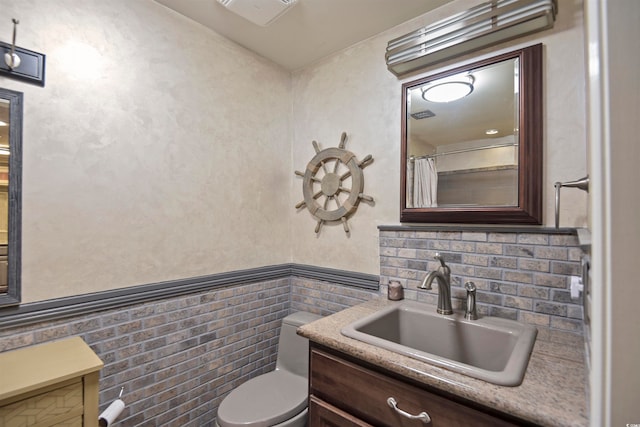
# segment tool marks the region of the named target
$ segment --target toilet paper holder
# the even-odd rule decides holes
[[[121,398],[125,387],[121,387],[121,389],[117,399],[112,402],[99,416],[98,421],[99,427],[106,427],[110,426],[123,411],[125,407],[124,401]]]

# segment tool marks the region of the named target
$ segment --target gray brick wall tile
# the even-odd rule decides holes
[[[394,263],[382,240],[380,251],[386,253],[381,261],[381,284],[385,285],[391,280],[399,280],[405,287],[405,297],[435,304],[437,300],[437,291],[414,291],[427,274],[439,266],[438,262],[433,260],[433,255],[439,250],[452,270],[452,304],[456,307],[463,307],[466,294],[462,287],[466,281],[474,281],[479,290],[479,309],[481,313],[516,319],[539,326],[550,327],[565,333],[582,333],[582,329],[573,320],[581,320],[582,310],[579,302],[571,300],[568,293],[568,277],[579,269],[582,252],[573,236],[538,233],[496,232],[470,232],[437,232],[437,236],[430,236],[427,244],[419,244],[414,240],[424,238],[423,233],[417,232],[405,247],[430,249],[417,249],[413,259],[411,250],[396,254],[396,258],[401,258],[406,264]],[[385,232],[386,238],[403,239],[399,233]],[[380,288],[380,296],[386,296],[386,285]],[[557,319],[570,320],[565,324]],[[404,246],[395,240],[396,246]]]
[[[518,265],[521,270],[533,271],[542,272],[550,272],[550,263],[548,260],[530,259],[519,259]]]
[[[12,336],[3,337],[0,341],[0,352],[7,351],[31,345],[37,342],[33,332],[28,332],[24,333],[20,333]]]
[[[406,248],[415,249],[429,249],[429,242],[431,241],[424,239],[408,239],[406,243]]]
[[[517,234],[513,233],[498,233],[490,232],[489,234],[488,232],[488,237],[487,241],[491,242],[506,243],[516,243],[517,239]]]
[[[523,285],[518,287],[518,292],[520,296],[525,297],[539,299],[548,300],[550,297],[550,289],[542,287],[536,286],[527,286]]]
[[[380,256],[383,257],[396,257],[397,255],[397,250],[394,248],[384,246],[380,246]]]
[[[485,267],[489,265],[489,257],[484,255],[472,255],[468,254],[470,255],[464,255],[463,254],[461,263],[468,265],[483,266]]]
[[[518,286],[511,283],[508,283],[491,281],[489,284],[489,291],[497,293],[511,295],[518,295]]]
[[[450,249],[451,251],[471,253],[475,253],[476,251],[476,243],[472,242],[460,241],[461,242],[456,241],[452,241],[451,243],[450,241]]]
[[[477,253],[484,254],[501,255],[503,252],[503,245],[496,243],[476,243],[476,249]]]
[[[505,244],[503,254],[509,256],[524,257],[528,257],[533,258],[535,255],[535,246],[515,245],[506,245]]]
[[[429,240],[429,249],[436,250],[450,250],[451,248],[451,242],[447,240]]]
[[[436,235],[437,238],[443,240],[449,240],[453,241],[454,240],[461,240],[462,233],[460,232],[450,232],[439,231]]]
[[[488,315],[492,316],[504,318],[514,320],[518,320],[518,310],[504,307],[490,306]]]
[[[581,273],[580,265],[577,263],[562,262],[558,262],[554,261],[551,267],[551,272],[555,274],[568,275],[580,275]]]
[[[416,249],[411,249],[401,248],[403,249],[398,249],[398,257],[402,258],[406,258],[415,259],[416,257]]]
[[[533,300],[528,298],[509,296],[504,296],[504,304],[506,307],[517,308],[522,310],[533,311]]]
[[[550,274],[535,274],[533,278],[533,284],[540,286],[544,286],[548,287],[565,289],[568,288],[568,280],[567,276],[554,275]]]
[[[477,292],[476,299],[478,303],[483,303],[495,305],[503,305],[503,300],[504,296],[500,294],[495,294],[483,292]]]
[[[518,235],[517,239],[518,243],[526,244],[539,245],[549,245],[549,236],[545,234],[531,234],[523,233]]]
[[[551,246],[549,247],[535,247],[535,256],[540,259],[563,260],[568,260],[568,249],[565,247],[555,247]]]
[[[462,232],[461,237],[462,240],[473,241],[482,242],[486,242],[488,238],[487,233],[481,232],[470,232],[466,231],[468,232]]]
[[[518,259],[513,257],[502,257],[494,256],[489,258],[489,266],[493,267],[509,269],[516,269],[518,265]]]
[[[499,280],[503,278],[502,270],[493,268],[476,267],[475,270],[475,275],[480,278]]]
[[[555,246],[572,246],[577,247],[579,244],[577,236],[573,235],[550,235],[549,238],[549,244]]]
[[[503,280],[513,282],[524,284],[529,284],[533,283],[533,273],[528,272],[514,271],[504,271]]]
[[[563,304],[553,303],[551,302],[537,301],[534,308],[536,312],[558,316],[565,316],[566,318],[567,312],[567,306]]]

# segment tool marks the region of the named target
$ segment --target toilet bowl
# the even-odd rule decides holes
[[[216,427],[305,427],[307,420],[308,381],[308,340],[296,334],[296,330],[300,326],[320,318],[320,316],[305,312],[298,312],[283,318],[278,345],[276,367],[274,371],[258,376],[243,383],[223,399],[218,409]]]

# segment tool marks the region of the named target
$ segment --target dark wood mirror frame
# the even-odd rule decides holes
[[[8,215],[7,292],[0,294],[0,307],[20,304],[21,298],[21,193],[22,167],[22,132],[23,110],[23,93],[0,88],[0,99],[9,100],[9,148],[10,152],[9,163],[9,185],[8,190],[9,210]]]
[[[401,143],[401,157],[400,222],[495,224],[542,224],[542,192],[543,117],[542,44],[532,46],[500,55],[406,83],[402,84]],[[518,206],[511,206],[407,208],[406,191],[406,161],[408,153],[407,128],[407,97],[408,89],[419,86],[431,81],[513,58],[519,58],[520,64],[519,132]]]

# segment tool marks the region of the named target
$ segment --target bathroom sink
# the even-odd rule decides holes
[[[471,321],[465,320],[463,314],[457,312],[452,315],[441,315],[436,313],[436,307],[428,304],[412,301],[403,301],[382,309],[343,328],[340,332],[345,336],[419,360],[498,385],[509,386],[517,386],[522,382],[537,333],[536,327],[510,320],[494,317],[484,317]]]

